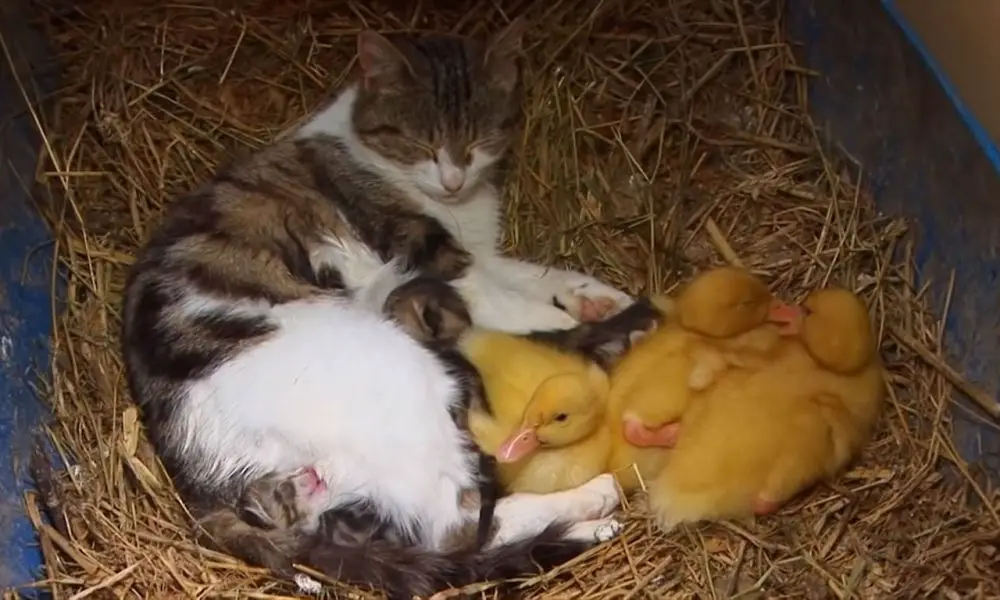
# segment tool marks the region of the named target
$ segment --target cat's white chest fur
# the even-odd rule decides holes
[[[497,190],[491,184],[482,183],[463,204],[452,206],[440,204],[423,194],[419,194],[422,200],[421,207],[425,213],[438,220],[460,241],[464,248],[478,258],[495,255],[497,251],[497,243],[501,232],[499,224],[500,200]]]

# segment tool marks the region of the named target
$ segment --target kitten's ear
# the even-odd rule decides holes
[[[243,501],[239,504],[238,509],[240,516],[245,522],[252,526],[260,529],[269,530],[275,529],[278,525],[272,516],[263,505],[259,496],[254,493],[243,498]]]
[[[401,51],[388,39],[374,30],[364,30],[358,34],[357,43],[358,62],[363,75],[364,86],[369,89],[382,87],[398,82],[412,72],[411,66]]]
[[[523,36],[527,28],[527,21],[522,17],[517,17],[488,41],[485,54],[485,69],[490,73],[493,80],[505,91],[513,91],[520,75],[517,59],[522,47]]]
[[[440,308],[432,305],[432,301],[426,301],[421,305],[415,298],[414,303],[418,316],[428,340],[435,340],[440,337],[444,319]]]

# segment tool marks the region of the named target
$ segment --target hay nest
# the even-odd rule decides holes
[[[636,294],[663,291],[706,266],[740,259],[791,297],[831,281],[863,292],[877,322],[892,384],[891,402],[865,458],[849,473],[775,516],[750,523],[705,524],[662,535],[643,518],[636,502],[625,535],[550,573],[524,583],[526,597],[881,597],[998,597],[998,498],[977,484],[950,441],[951,373],[938,357],[942,327],[914,286],[906,222],[877,214],[851,163],[824,153],[805,110],[808,70],[797,64],[783,30],[779,3],[768,0],[669,0],[645,3],[598,0],[385,4],[329,0],[168,3],[90,1],[62,10],[42,5],[45,25],[67,71],[54,115],[43,127],[48,148],[46,213],[57,236],[57,259],[68,269],[69,307],[59,316],[52,406],[58,419],[50,432],[59,449],[76,463],[61,479],[66,517],[49,527],[38,522],[49,573],[44,585],[62,598],[280,597],[293,589],[257,569],[192,544],[187,517],[142,432],[127,394],[116,340],[124,269],[172,196],[192,187],[228,156],[266,143],[320,105],[349,68],[358,28],[483,33],[526,11],[534,24],[527,36],[527,126],[507,193],[509,251],[535,261],[581,268]],[[366,593],[331,587],[332,596],[360,598]],[[940,476],[941,465],[955,466],[958,478]]]

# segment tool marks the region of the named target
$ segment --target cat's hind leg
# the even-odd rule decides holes
[[[624,528],[624,523],[614,517],[604,517],[606,518],[580,522],[571,526],[567,533],[567,538],[572,540],[585,542],[602,543],[610,540],[618,536]]]
[[[566,538],[579,541],[600,542],[615,536],[621,529],[620,523],[610,516],[619,505],[620,500],[616,483],[612,474],[603,474],[574,489],[548,494],[516,493],[502,498],[497,504],[495,516],[499,528],[490,545],[495,546],[513,542],[538,534],[554,523],[560,522],[570,524]]]

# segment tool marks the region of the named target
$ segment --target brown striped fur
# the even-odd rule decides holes
[[[223,313],[189,320],[175,310],[191,290],[237,302],[283,303],[322,294],[350,296],[341,273],[327,264],[314,264],[312,256],[326,237],[353,239],[372,249],[383,261],[399,259],[404,267],[450,280],[462,276],[472,259],[440,222],[422,212],[401,190],[350,158],[345,147],[335,138],[318,135],[304,138],[285,138],[220,170],[212,180],[174,202],[130,271],[124,308],[123,347],[130,386],[156,446],[183,491],[197,474],[181,464],[172,414],[182,383],[205,375],[245,349],[267,338],[274,328],[262,318]],[[517,124],[516,51],[522,26],[515,23],[490,43],[450,36],[413,39],[395,36],[391,42],[371,32],[366,34],[406,56],[406,71],[392,74],[384,66],[360,75],[361,87],[354,116],[357,125],[370,128],[361,138],[374,149],[402,161],[415,156],[402,150],[446,136],[457,144],[484,143],[499,151],[507,146]],[[381,122],[381,131],[369,131]]]
[[[275,324],[247,307],[271,306],[318,296],[352,297],[343,273],[316,258],[329,238],[363,244],[383,262],[397,261],[406,269],[450,281],[461,276],[472,262],[469,254],[442,223],[424,213],[399,187],[352,157],[341,141],[326,134],[286,137],[219,170],[209,182],[173,202],[127,276],[123,314],[122,345],[129,385],[153,443],[200,525],[201,533],[232,554],[290,576],[293,562],[303,562],[348,582],[382,587],[392,599],[428,594],[449,583],[458,585],[484,578],[523,576],[577,555],[587,544],[563,541],[564,527],[555,525],[533,538],[477,553],[468,542],[468,531],[456,532],[455,552],[432,552],[394,536],[393,524],[376,523],[377,507],[361,504],[324,513],[315,533],[297,526],[301,517],[276,474],[255,482],[253,472],[221,483],[210,479],[211,459],[186,451],[181,406],[187,386],[275,333]],[[485,172],[484,181],[500,185],[504,159],[520,121],[520,87],[516,57],[524,24],[520,21],[487,42],[449,36],[387,38],[365,31],[357,100],[351,119],[363,144],[383,158],[403,165],[422,159],[432,144],[443,143],[460,163],[478,146],[501,158]],[[459,381],[475,382],[474,370],[443,348],[440,355]],[[218,302],[219,309],[183,312],[187,302]],[[485,482],[493,479],[485,462],[481,474]],[[444,204],[462,202],[458,196],[439,200]],[[246,494],[259,497],[251,511]],[[260,497],[274,504],[260,507]]]
[[[420,40],[400,35],[386,37],[370,32],[363,33],[362,44],[371,50],[358,55],[362,70],[366,71],[353,120],[354,127],[362,141],[380,154],[402,164],[411,164],[432,157],[434,147],[443,146],[463,165],[469,163],[471,147],[479,147],[499,157],[506,153],[520,124],[520,103],[510,101],[521,96],[521,84],[516,59],[524,24],[518,20],[501,32],[486,46],[473,40],[442,36]],[[415,87],[423,92],[414,94]],[[494,93],[476,93],[488,90]]]

